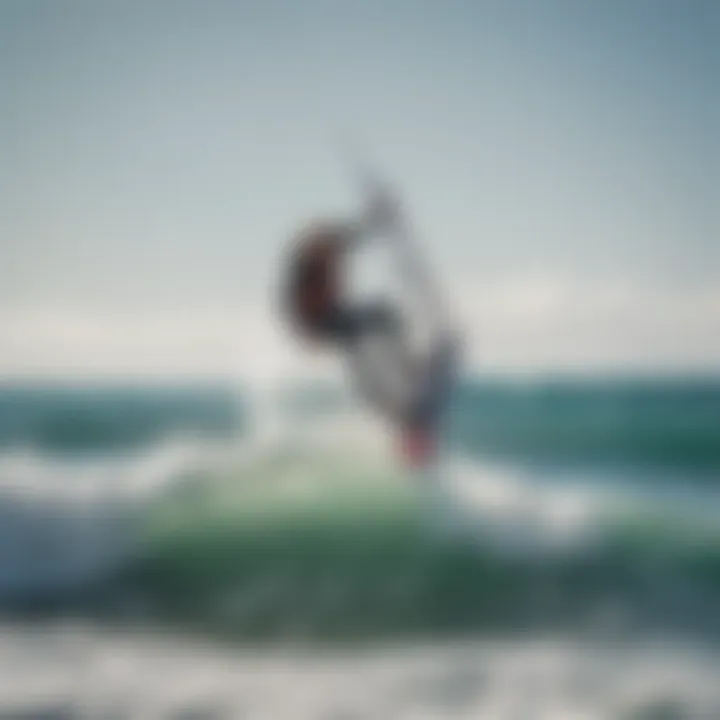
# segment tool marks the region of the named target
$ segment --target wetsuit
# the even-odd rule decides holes
[[[365,234],[361,225],[335,224],[314,228],[301,235],[289,264],[289,273],[285,286],[285,305],[297,329],[311,341],[332,344],[345,354],[360,394],[400,430],[404,454],[416,464],[424,462],[434,455],[438,423],[451,389],[457,355],[457,344],[444,323],[437,321],[439,307],[418,261],[407,242],[398,239],[398,257],[403,271],[413,284],[427,315],[434,315],[436,329],[429,351],[421,356],[411,350],[400,316],[389,303],[382,301],[366,304],[354,304],[343,295],[343,276],[348,252],[361,242]]]

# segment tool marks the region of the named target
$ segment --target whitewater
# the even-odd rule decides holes
[[[716,521],[720,497],[704,466],[699,473],[663,466],[665,473],[628,465],[626,452],[612,472],[604,462],[564,465],[526,460],[526,442],[521,461],[452,442],[439,479],[410,478],[392,461],[392,439],[332,393],[321,402],[311,392],[288,403],[255,397],[248,414],[255,420],[236,436],[217,438],[188,430],[168,432],[142,448],[86,453],[49,453],[28,442],[11,445],[0,454],[0,597],[5,616],[0,627],[0,709],[13,713],[45,713],[49,717],[534,717],[716,717],[720,712],[717,603],[720,595],[720,542]],[[467,433],[467,407],[452,432]]]

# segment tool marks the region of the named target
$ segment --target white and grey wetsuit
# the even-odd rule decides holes
[[[337,334],[342,340],[356,385],[367,401],[394,423],[403,427],[434,427],[439,421],[451,393],[460,353],[459,339],[450,328],[449,316],[405,228],[397,228],[393,242],[399,272],[414,296],[415,311],[429,324],[431,338],[424,353],[414,350],[403,322],[391,305],[381,302],[340,312],[336,318]]]
[[[432,428],[438,423],[451,392],[456,373],[459,351],[459,342],[450,334],[439,336],[433,340],[430,347],[422,356],[414,355],[402,337],[385,336],[375,337],[369,333],[358,337],[347,348],[347,357],[356,386],[363,397],[393,423],[402,427],[419,427]]]

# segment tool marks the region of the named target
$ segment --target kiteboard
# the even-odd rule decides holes
[[[414,401],[412,425],[408,432],[417,434],[432,450],[419,469],[427,469],[436,466],[450,401],[457,379],[461,345],[458,331],[452,319],[447,302],[421,253],[416,234],[406,214],[400,211],[396,193],[385,180],[381,180],[364,165],[355,170],[365,201],[370,208],[383,208],[387,214],[385,228],[394,251],[398,275],[414,295],[414,312],[421,315],[430,329],[422,364],[417,394]],[[414,436],[408,435],[411,442]]]

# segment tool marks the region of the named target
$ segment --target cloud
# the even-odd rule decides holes
[[[710,370],[720,364],[720,282],[689,288],[615,283],[589,284],[574,278],[536,276],[509,277],[481,287],[457,288],[454,297],[467,348],[467,368],[473,370],[546,372],[569,371],[665,371]],[[0,371],[4,375],[195,375],[249,376],[257,379],[293,375],[330,374],[338,371],[334,356],[309,352],[297,345],[268,307],[250,302],[236,307],[152,309],[108,309],[92,307],[5,307],[0,313]]]
[[[613,282],[592,284],[575,279],[536,276],[514,278],[460,293],[457,300],[464,326],[471,330],[469,363],[474,367],[489,367],[496,369],[551,371],[677,371],[714,369],[720,361],[720,283],[686,288]]]
[[[303,359],[268,313],[254,304],[236,308],[198,308],[109,310],[89,307],[41,307],[5,308],[0,315],[0,369],[5,375],[20,374],[80,375],[91,374],[128,375],[222,375],[287,373],[303,364]]]

